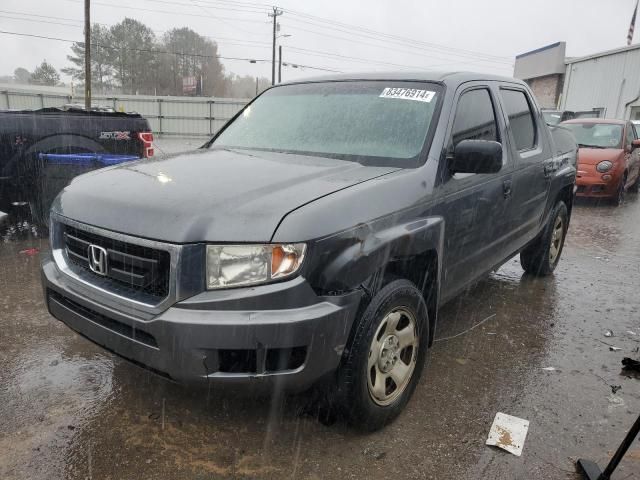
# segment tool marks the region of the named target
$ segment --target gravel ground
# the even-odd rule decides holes
[[[620,369],[623,356],[637,357],[640,344],[640,201],[631,195],[621,208],[584,204],[576,206],[561,263],[553,277],[538,279],[524,276],[516,258],[441,310],[437,342],[430,353],[427,368],[411,402],[397,421],[382,431],[362,436],[339,423],[327,426],[305,413],[306,396],[258,398],[234,397],[223,391],[204,391],[172,384],[99,348],[48,315],[42,299],[37,249],[45,252],[49,246],[27,222],[5,222],[0,232],[0,479],[99,479],[324,478],[519,479],[523,478],[578,479],[573,462],[582,456],[604,464],[640,412],[640,379]],[[492,422],[498,410],[531,421],[521,458],[484,444]],[[640,445],[636,441],[614,479],[640,478]],[[158,140],[163,150],[198,146],[201,141]],[[620,347],[621,351],[610,352],[609,345]],[[610,328],[614,337],[604,336]]]

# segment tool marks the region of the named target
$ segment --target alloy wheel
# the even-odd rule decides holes
[[[383,318],[371,342],[367,367],[368,388],[370,396],[375,403],[382,406],[390,405],[400,396],[410,382],[416,365],[419,340],[415,316],[406,308],[401,307],[394,309]]]
[[[555,220],[551,238],[551,243],[549,251],[549,261],[551,265],[555,265],[558,259],[560,251],[562,247],[562,243],[564,235],[564,223],[562,217],[558,216]]]

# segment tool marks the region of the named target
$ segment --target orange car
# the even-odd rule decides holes
[[[635,127],[630,121],[595,118],[572,119],[560,124],[572,131],[579,146],[576,196],[609,198],[617,205],[622,204],[626,190],[637,192],[640,185],[640,143]]]

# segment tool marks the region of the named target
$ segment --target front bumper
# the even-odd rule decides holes
[[[181,383],[207,382],[282,389],[289,391],[302,391],[338,367],[361,297],[360,291],[332,297],[318,297],[302,277],[281,283],[251,288],[202,293],[177,303],[151,318],[141,318],[125,307],[117,309],[95,300],[99,295],[90,295],[91,289],[59,270],[52,257],[44,257],[42,267],[42,279],[46,303],[50,313],[80,334],[111,351],[141,366]]]
[[[605,173],[596,172],[595,165],[579,166],[576,182],[577,189],[576,196],[581,197],[615,197],[618,193],[618,187],[622,177],[622,172],[619,172],[617,168]],[[610,175],[610,180],[603,180],[603,175]]]

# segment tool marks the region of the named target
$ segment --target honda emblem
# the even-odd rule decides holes
[[[90,244],[88,248],[88,254],[89,266],[90,270],[99,275],[103,276],[107,276],[107,250],[97,245]]]

